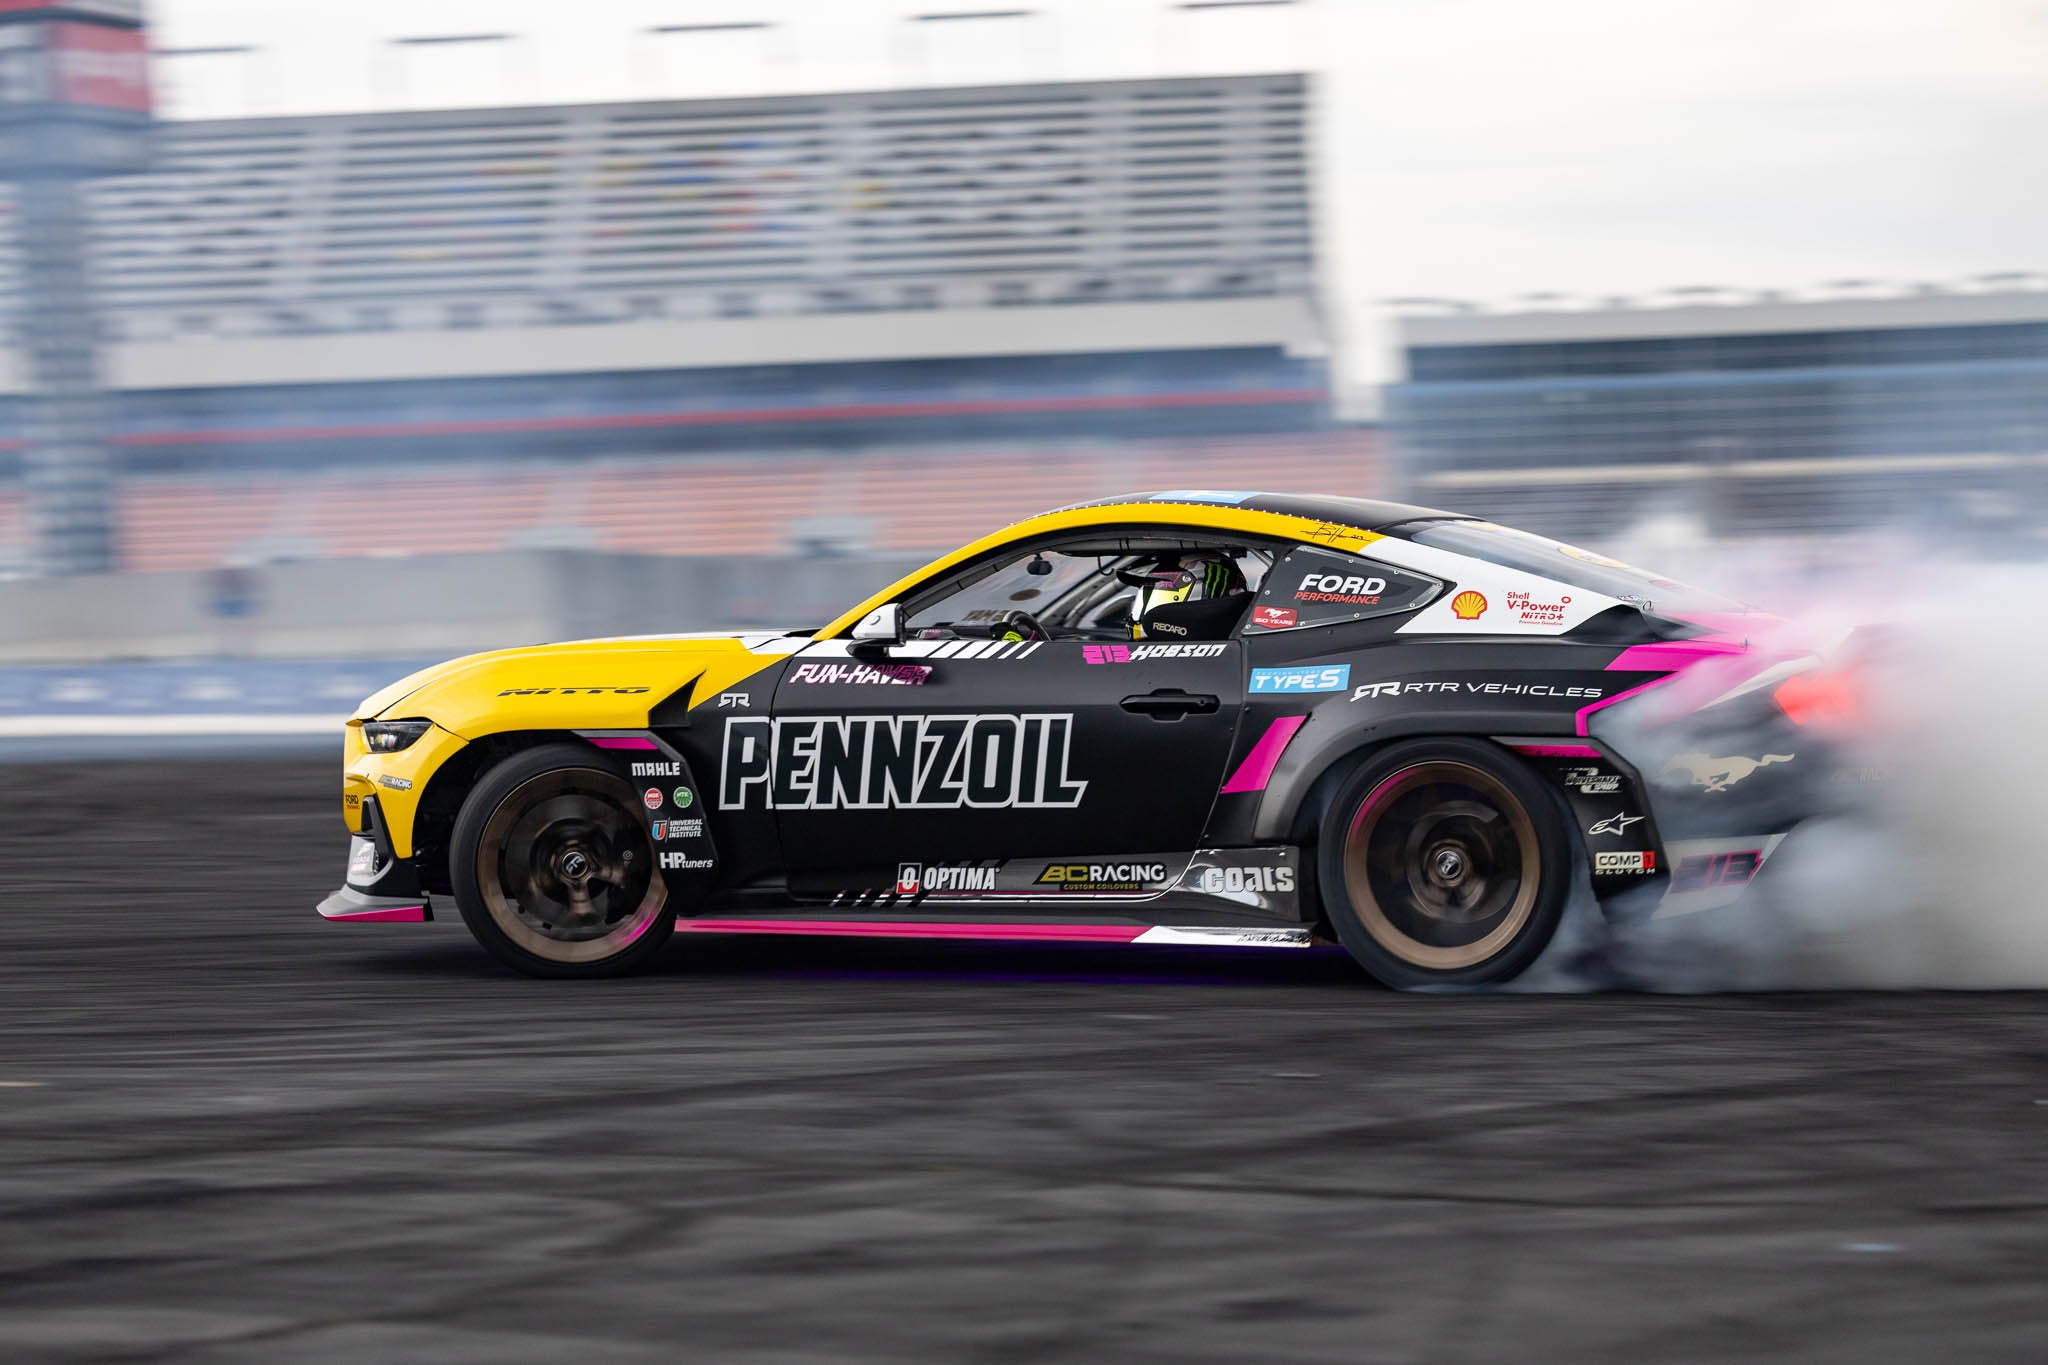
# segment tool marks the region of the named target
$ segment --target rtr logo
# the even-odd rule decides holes
[[[739,692],[726,692],[719,695],[717,703],[718,709],[749,709],[751,701],[750,694]]]

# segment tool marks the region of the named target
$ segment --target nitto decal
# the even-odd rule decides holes
[[[1254,608],[1251,624],[1256,627],[1268,629],[1281,629],[1292,628],[1298,625],[1298,613],[1297,609],[1266,606],[1258,606]]]
[[[1384,577],[1310,573],[1301,579],[1293,595],[1295,601],[1377,606],[1387,586]]]
[[[1673,756],[1663,766],[1659,773],[1667,775],[1680,771],[1688,774],[1691,785],[1703,787],[1708,793],[1718,793],[1742,781],[1764,766],[1793,761],[1795,754],[1765,754],[1758,758],[1741,756],[1715,757],[1705,753],[1693,752]]]
[[[799,663],[791,670],[788,681],[792,683],[892,685],[924,685],[934,670],[931,666],[914,664],[820,663]]]
[[[1255,693],[1301,693],[1343,691],[1349,684],[1350,665],[1330,665],[1317,667],[1275,668],[1257,668],[1251,671],[1250,692]]]
[[[1069,769],[1074,717],[1070,714],[932,715],[729,719],[724,737],[720,805],[729,810],[753,805],[774,809],[936,809],[1069,808],[1080,805],[1088,783],[1072,778]]]
[[[1655,871],[1655,853],[1650,851],[1634,852],[1600,852],[1595,854],[1593,871],[1597,874],[1626,873],[1650,873]]]
[[[1222,656],[1229,647],[1226,643],[1212,644],[1122,644],[1086,645],[1082,646],[1084,662],[1092,665],[1128,663],[1160,658],[1210,658]]]
[[[681,766],[679,762],[634,762],[630,765],[632,777],[673,777],[680,776]]]
[[[651,689],[646,686],[583,686],[579,687],[533,687],[504,689],[497,693],[498,697],[546,695],[593,695],[598,694],[631,695],[648,693]]]
[[[1295,873],[1293,867],[1239,866],[1219,867],[1211,866],[1201,869],[1196,889],[1205,894],[1214,895],[1248,892],[1292,892],[1295,888]]]
[[[1688,856],[1678,864],[1673,874],[1671,889],[1673,893],[1697,892],[1722,887],[1740,887],[1752,881],[1760,868],[1765,852],[1761,849],[1748,849],[1713,854]]]
[[[911,896],[923,894],[995,891],[997,866],[930,865],[905,863],[899,866],[896,888],[898,895]]]
[[[1592,835],[1624,835],[1630,825],[1640,822],[1647,817],[1619,813],[1588,827],[1588,833]]]
[[[1170,874],[1167,866],[1159,863],[1115,863],[1107,864],[1077,863],[1071,864],[1059,863],[1046,866],[1034,881],[1038,884],[1065,891],[1096,892],[1128,892],[1145,890],[1150,885],[1166,882]]]

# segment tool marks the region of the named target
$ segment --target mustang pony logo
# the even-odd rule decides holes
[[[1766,754],[1754,759],[1743,756],[1716,757],[1696,752],[1676,755],[1669,759],[1660,771],[1666,775],[1681,770],[1690,775],[1691,784],[1703,787],[1709,792],[1720,792],[1744,780],[1758,769],[1776,763],[1791,762],[1795,754]]]

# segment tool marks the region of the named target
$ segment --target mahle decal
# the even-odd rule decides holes
[[[1080,804],[1088,784],[1069,775],[1074,716],[1070,714],[995,714],[789,718],[744,717],[727,719],[720,779],[721,808],[816,809],[936,809],[1072,808]]]

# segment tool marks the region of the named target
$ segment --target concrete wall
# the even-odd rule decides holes
[[[793,557],[687,558],[620,555],[570,550],[532,550],[489,554],[283,563],[252,570],[254,609],[230,620],[214,610],[218,582],[207,572],[113,575],[0,583],[0,664],[235,656],[260,658],[453,656],[482,649],[577,637],[755,626],[816,626],[922,562],[914,559]]]

